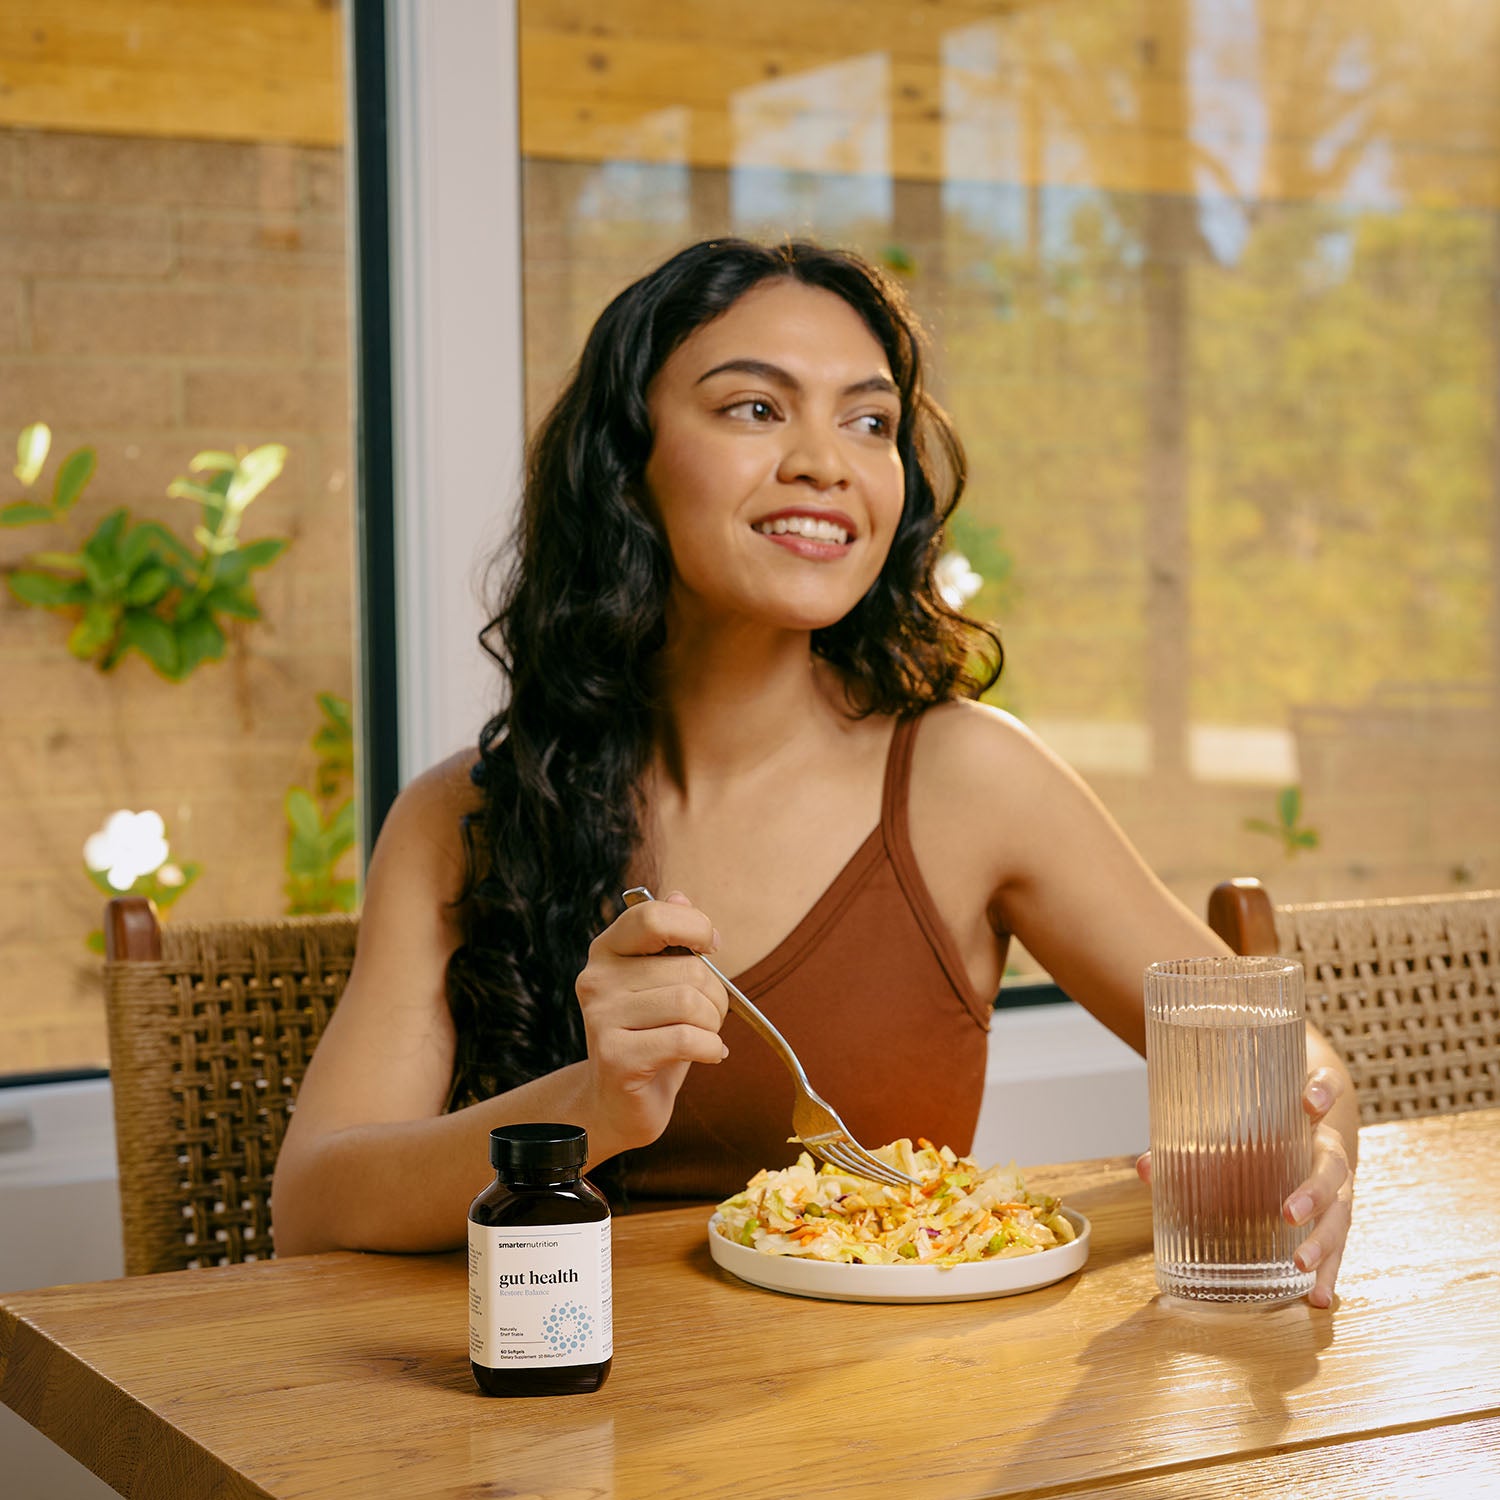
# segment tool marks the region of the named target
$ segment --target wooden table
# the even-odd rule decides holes
[[[821,1303],[752,1289],[712,1266],[696,1209],[616,1221],[615,1368],[604,1390],[590,1397],[491,1401],[476,1394],[466,1360],[465,1270],[460,1258],[337,1254],[16,1294],[0,1301],[0,1399],[126,1495],[161,1500],[213,1497],[640,1497],[652,1500],[783,1500],[802,1495],[929,1499],[1009,1495],[1382,1496],[1493,1494],[1500,1453],[1500,1109],[1369,1128],[1363,1134],[1356,1224],[1333,1312],[1297,1304],[1261,1311],[1181,1310],[1155,1297],[1148,1198],[1126,1159],[1032,1171],[1033,1184],[1065,1193],[1094,1222],[1093,1256],[1084,1272],[1048,1289],[990,1302],[906,1306]]]

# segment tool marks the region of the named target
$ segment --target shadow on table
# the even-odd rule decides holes
[[[1316,1378],[1321,1353],[1333,1343],[1334,1331],[1330,1314],[1301,1301],[1269,1308],[1195,1304],[1153,1294],[1120,1323],[1094,1336],[1078,1358],[1074,1386],[1054,1403],[1047,1420],[1032,1430],[1026,1448],[1059,1455],[1058,1483],[1108,1476],[1116,1481],[1218,1457],[1264,1451],[1280,1442],[1292,1421],[1290,1394]],[[1024,1449],[993,1475],[993,1493],[1008,1493],[1007,1475],[1017,1489],[1037,1482],[1035,1460]]]

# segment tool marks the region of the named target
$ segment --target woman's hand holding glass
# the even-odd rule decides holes
[[[1346,1088],[1342,1077],[1333,1069],[1318,1066],[1310,1072],[1303,1094],[1303,1106],[1313,1123],[1312,1175],[1288,1197],[1282,1211],[1290,1224],[1311,1224],[1312,1231],[1295,1252],[1296,1262],[1305,1270],[1315,1270],[1317,1278],[1307,1300],[1315,1306],[1331,1307],[1335,1281],[1351,1222],[1354,1179],[1345,1140],[1338,1130],[1326,1123],[1326,1117]]]
[[[665,1130],[677,1095],[691,1062],[718,1063],[728,1054],[718,1034],[729,1004],[724,987],[694,954],[714,952],[719,940],[711,920],[678,891],[663,899],[630,907],[594,940],[576,986],[587,1038],[591,1135],[614,1152],[650,1144]]]
[[[1307,1296],[1311,1305],[1331,1307],[1335,1282],[1351,1222],[1354,1177],[1344,1136],[1325,1119],[1347,1088],[1343,1078],[1335,1069],[1320,1066],[1310,1069],[1302,1096],[1303,1107],[1313,1124],[1311,1174],[1288,1197],[1281,1210],[1288,1224],[1310,1224],[1311,1232],[1293,1254],[1303,1271],[1316,1271],[1316,1281]],[[1151,1161],[1149,1151],[1138,1158],[1137,1169],[1142,1181],[1151,1181]]]

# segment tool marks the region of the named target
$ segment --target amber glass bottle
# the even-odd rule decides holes
[[[574,1125],[537,1123],[497,1127],[490,1134],[490,1157],[497,1179],[472,1202],[468,1217],[470,1354],[474,1379],[487,1396],[574,1395],[599,1389],[612,1366],[611,1216],[607,1201],[581,1175],[587,1156],[587,1132]]]

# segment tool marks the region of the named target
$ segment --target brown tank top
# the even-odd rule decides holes
[[[811,1084],[834,1107],[860,1143],[873,1148],[907,1135],[965,1152],[971,1147],[983,1086],[992,998],[974,996],[962,958],[918,871],[908,832],[908,797],[912,749],[920,718],[898,722],[888,754],[880,823],[785,941],[734,980],[780,1030],[800,1058]],[[670,1123],[659,1140],[624,1157],[623,1207],[633,1211],[681,1200],[721,1199],[734,1193],[760,1168],[789,1166],[800,1148],[789,1143],[793,1090],[790,1076],[777,1056],[731,1011],[721,1030],[729,1055],[719,1066],[692,1066],[678,1095]]]

